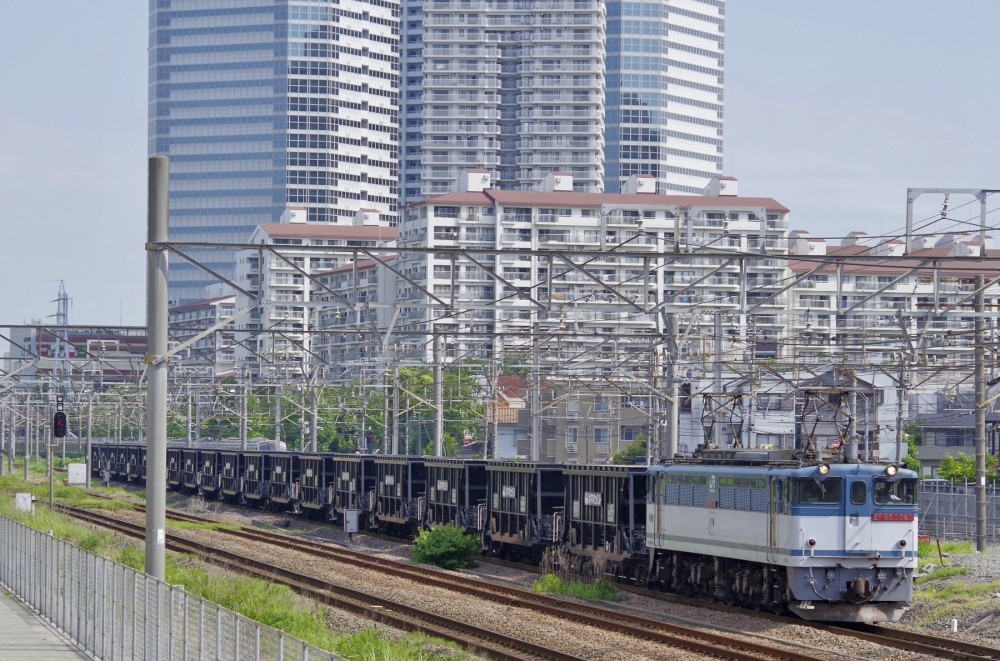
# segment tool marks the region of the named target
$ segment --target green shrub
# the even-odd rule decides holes
[[[349,661],[440,661],[462,659],[467,656],[461,651],[449,649],[453,646],[449,643],[432,638],[420,633],[413,633],[397,640],[390,639],[380,632],[373,629],[367,629],[343,636],[337,640],[334,651]]]
[[[592,585],[575,580],[565,581],[554,574],[545,574],[533,582],[532,591],[545,594],[555,594],[573,597],[593,602],[606,601],[620,602],[625,600],[625,596],[618,592],[613,583],[602,579],[597,579]]]
[[[477,566],[473,558],[481,553],[481,544],[478,537],[466,534],[459,528],[449,525],[435,526],[428,530],[422,530],[415,539],[411,548],[411,558],[414,563],[435,565],[447,569],[469,568]]]
[[[972,554],[974,550],[971,542],[966,540],[955,540],[941,542],[941,551],[943,555],[960,554]],[[938,549],[936,543],[918,542],[918,558],[922,560],[938,561]]]

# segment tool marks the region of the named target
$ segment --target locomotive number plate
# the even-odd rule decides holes
[[[910,522],[914,521],[914,514],[910,513],[872,513],[872,521],[905,521]]]

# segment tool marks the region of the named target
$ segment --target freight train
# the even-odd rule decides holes
[[[274,451],[265,446],[245,450],[224,444],[216,447],[167,447],[167,487],[181,492],[340,523],[356,516],[362,528],[406,537],[427,526],[450,523],[480,537],[486,555],[544,563],[551,567],[774,612],[791,612],[807,620],[872,623],[899,620],[912,597],[917,551],[917,474],[893,465],[837,463],[807,460],[789,450],[703,450],[698,456],[650,466],[596,465],[558,465],[517,461]],[[118,481],[145,483],[145,446],[126,444],[93,446],[92,471]]]

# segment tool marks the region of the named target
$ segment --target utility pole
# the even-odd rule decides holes
[[[26,415],[25,418],[24,456],[24,481],[29,480],[30,442],[32,431],[32,418],[31,401],[30,394],[26,401],[25,410]]]
[[[904,424],[903,420],[904,412],[904,402],[906,398],[905,375],[905,370],[901,367],[898,374],[897,403],[896,420],[896,454],[895,461],[897,465],[903,462],[903,446],[905,441],[904,434]]]
[[[3,466],[7,447],[6,442],[7,428],[8,410],[6,406],[0,411],[0,476],[2,476],[4,468]]]
[[[392,447],[391,451],[393,455],[399,454],[399,398],[400,394],[399,383],[399,367],[397,362],[393,368],[393,410],[392,419],[393,423],[392,428]]]
[[[433,440],[435,457],[443,457],[443,430],[444,426],[443,413],[443,339],[441,335],[435,334],[433,341],[433,387],[434,423]]]
[[[85,484],[88,489],[91,487],[92,463],[92,428],[93,406],[93,391],[91,391],[88,398],[87,409],[87,425],[86,438],[87,442],[86,459],[87,468],[86,473]]]
[[[282,441],[282,389],[281,385],[276,385],[276,392],[275,417],[275,441]]]
[[[187,398],[187,412],[186,421],[187,435],[186,442],[188,448],[193,447],[192,428],[192,399],[190,389],[188,387]]]
[[[678,317],[676,313],[666,314],[669,354],[667,365],[667,384],[669,399],[667,406],[667,431],[666,458],[671,461],[679,449],[679,386],[677,372],[677,365],[679,357],[679,349],[677,341]]]
[[[241,438],[241,449],[245,451],[247,449],[248,435],[248,393],[249,389],[248,374],[244,371],[243,378],[243,382],[241,408],[241,428],[240,432]]]
[[[649,419],[651,423],[649,437],[647,441],[646,464],[652,466],[654,453],[653,449],[655,445],[657,454],[659,451],[660,430],[659,419],[659,372],[660,368],[658,362],[659,355],[657,346],[654,341],[651,346],[650,357],[650,376],[652,383],[652,391],[650,394],[650,415]]]
[[[147,465],[145,556],[145,572],[163,582],[165,571],[166,440],[167,403],[168,389],[168,365],[164,357],[168,350],[168,332],[167,251],[153,244],[168,242],[169,160],[163,156],[154,156],[149,158],[147,266],[147,405],[146,409]]]
[[[714,387],[715,394],[712,400],[713,411],[712,416],[713,424],[712,428],[713,434],[712,442],[716,448],[722,448],[722,430],[720,405],[722,401],[722,393],[723,389],[722,380],[722,317],[718,314],[714,314]]]
[[[539,339],[539,326],[537,322],[532,326],[532,376],[531,431],[530,461],[539,462],[541,446],[541,397],[540,374]]]
[[[858,463],[857,409],[857,383],[855,379],[848,394],[848,426],[846,444],[844,451],[844,455],[846,463]]]
[[[975,281],[976,294],[974,302],[975,318],[974,372],[975,396],[975,441],[976,463],[976,549],[981,553],[986,551],[986,417],[985,328],[984,276],[977,275]],[[985,242],[981,245],[985,248]]]
[[[317,381],[319,368],[317,366],[311,386],[311,417],[310,440],[310,451],[314,453],[318,451],[318,404]]]

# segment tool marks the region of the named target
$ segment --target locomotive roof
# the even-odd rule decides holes
[[[650,472],[661,472],[695,474],[722,474],[726,473],[745,474],[776,474],[791,477],[815,477],[818,473],[819,464],[776,465],[688,464],[668,464],[648,467]],[[830,465],[830,472],[824,477],[839,477],[852,476],[877,477],[885,474],[886,464],[856,464],[836,463]],[[900,467],[894,477],[917,478],[917,472]]]

